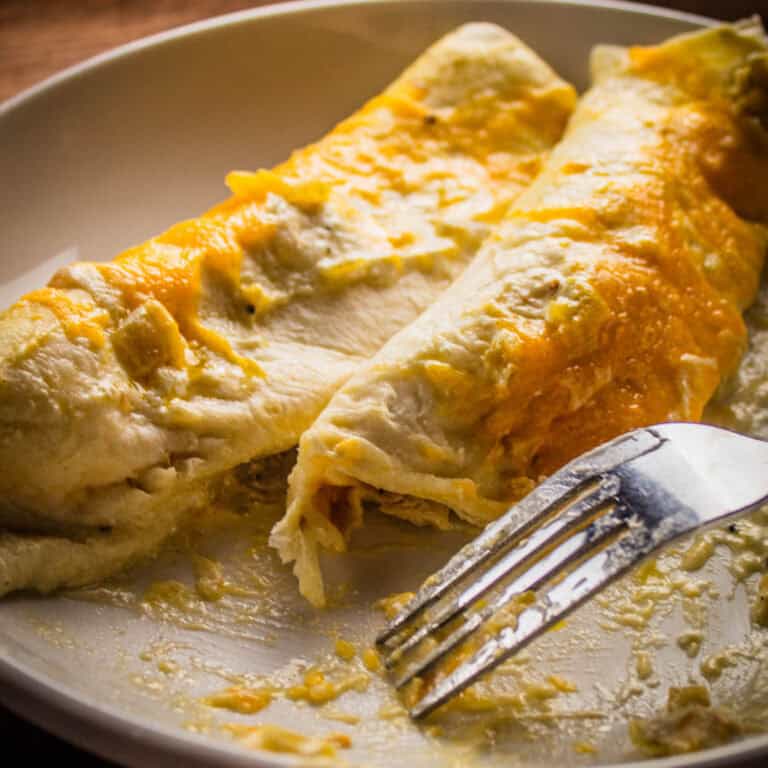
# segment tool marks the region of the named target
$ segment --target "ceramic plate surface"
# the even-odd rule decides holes
[[[378,91],[433,41],[463,22],[479,20],[498,22],[520,37],[582,90],[587,84],[587,56],[594,43],[652,43],[707,22],[701,19],[629,5],[489,0],[455,2],[372,2],[288,4],[215,19],[135,43],[68,71],[0,107],[0,302],[4,307],[26,290],[41,285],[57,267],[74,259],[103,260],[224,198],[223,178],[230,169],[269,167],[330,128]],[[0,602],[0,697],[7,706],[77,744],[130,765],[283,765],[291,759],[244,750],[219,732],[220,723],[249,718],[201,706],[198,699],[238,681],[256,680],[276,669],[290,683],[303,667],[329,652],[338,633],[365,645],[383,620],[370,606],[380,596],[414,587],[459,545],[456,536],[429,534],[382,521],[377,546],[360,544],[357,554],[331,563],[338,583],[347,581],[361,586],[327,614],[317,616],[298,600],[292,580],[269,554],[248,552],[226,531],[206,544],[232,568],[255,569],[264,575],[263,597],[195,606],[201,627],[166,614],[173,610],[140,603],[146,587],[160,579],[190,579],[189,557],[176,550],[134,573],[106,596],[33,598],[17,597]],[[479,758],[478,765],[627,764],[625,723],[604,718],[626,684],[631,648],[622,633],[588,634],[599,624],[602,608],[589,606],[558,637],[544,638],[530,661],[532,675],[554,672],[577,682],[578,690],[557,706],[577,724],[528,732],[513,749]],[[329,712],[277,700],[260,720],[288,725],[310,733],[349,732],[354,744],[343,755],[350,764],[427,766],[445,764],[456,745],[423,733],[400,719],[376,725],[376,716],[389,693],[385,682],[376,679],[365,693],[348,693],[333,706],[363,718],[356,727],[328,719]],[[741,643],[750,632],[744,589],[730,586],[709,614],[711,643]],[[654,762],[644,766],[722,766],[744,757],[768,757],[768,740],[761,736],[697,755]],[[691,668],[686,656],[673,644],[661,654],[658,690],[638,695],[649,708],[658,705],[668,684],[684,681]],[[610,746],[591,757],[574,750],[574,742],[586,732]],[[730,584],[724,564],[716,559],[709,567],[714,580]],[[658,629],[673,637],[676,608],[671,608]],[[743,681],[734,678],[728,691],[741,697]],[[400,543],[381,547],[381,536]]]

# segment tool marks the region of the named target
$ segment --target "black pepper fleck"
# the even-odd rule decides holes
[[[733,534],[734,534],[738,533],[738,529],[736,525],[732,523],[728,525],[728,531]]]
[[[427,125],[435,125],[437,122],[437,116],[436,116],[432,114],[429,114],[424,117],[424,123]]]
[[[245,306],[245,310],[248,314],[252,315],[256,313],[256,309],[254,305],[249,303]]]

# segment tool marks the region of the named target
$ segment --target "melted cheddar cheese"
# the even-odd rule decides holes
[[[208,504],[238,465],[289,451],[336,389],[396,331],[412,320],[462,271],[492,227],[537,173],[544,156],[559,138],[575,102],[575,91],[518,40],[495,25],[466,25],[433,46],[389,88],[315,144],[301,150],[275,169],[229,175],[230,198],[198,218],[183,222],[107,263],[76,263],[59,271],[45,289],[29,294],[0,316],[0,495],[0,593],[19,588],[47,589],[93,581],[151,550],[182,522],[189,508]]]
[[[365,508],[377,508],[418,523],[448,526],[453,514],[479,526],[502,513],[545,476],[591,447],[633,428],[669,420],[697,420],[722,380],[735,371],[747,341],[742,312],[755,297],[764,257],[768,219],[768,137],[755,110],[766,87],[760,76],[768,56],[761,31],[728,26],[677,38],[654,48],[599,51],[595,58],[595,85],[582,99],[564,137],[529,190],[511,208],[465,273],[413,324],[398,334],[336,394],[314,425],[302,436],[297,467],[291,478],[291,507],[271,538],[286,560],[295,560],[303,594],[317,604],[324,602],[316,547],[344,549],[350,530],[361,523]]]

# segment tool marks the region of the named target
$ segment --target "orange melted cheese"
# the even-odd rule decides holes
[[[94,307],[92,303],[75,299],[52,288],[42,288],[27,294],[21,299],[23,303],[44,307],[53,313],[70,339],[84,338],[95,347],[101,347],[105,342],[104,330],[108,325],[110,317],[103,311]]]
[[[735,164],[743,168],[745,154],[751,155],[753,182],[768,172],[768,143],[763,136],[757,149],[744,138],[746,130],[723,105],[696,105],[673,110],[662,130],[664,138],[651,158],[658,170],[656,182],[627,189],[617,211],[596,198],[593,208],[580,209],[573,217],[589,226],[589,239],[611,243],[610,258],[580,265],[603,309],[577,318],[567,317],[525,339],[525,350],[516,349],[518,372],[498,409],[485,422],[493,438],[537,445],[519,470],[533,480],[553,471],[585,451],[625,431],[674,418],[698,420],[722,379],[734,373],[746,345],[746,329],[741,313],[755,297],[765,249],[765,236],[737,214],[739,199],[724,201],[715,191],[709,177],[731,173]],[[638,245],[611,234],[612,220],[621,216],[653,230],[655,243]],[[611,371],[611,386],[598,387],[582,408],[569,408],[576,382],[598,382],[601,371]],[[570,218],[571,211],[534,211],[519,214],[529,222]],[[692,368],[681,393],[681,370],[692,357],[711,361]],[[718,167],[702,169],[702,160],[719,151]],[[573,352],[586,339],[593,348],[584,357]],[[753,194],[766,196],[768,185],[752,184]],[[563,361],[575,357],[575,361],[563,368]]]
[[[276,227],[264,209],[268,197],[277,196],[307,215],[319,214],[334,189],[350,200],[380,205],[383,195],[417,193],[425,184],[455,178],[456,167],[436,167],[424,175],[418,165],[450,154],[463,155],[486,167],[493,204],[478,220],[499,220],[509,203],[539,170],[541,148],[555,143],[563,128],[571,93],[568,88],[546,86],[523,97],[519,89],[489,90],[475,95],[445,116],[440,108],[430,109],[430,90],[403,78],[318,142],[294,153],[289,160],[271,171],[232,172],[226,180],[234,195],[199,218],[179,223],[160,236],[124,252],[111,263],[89,265],[119,297],[121,316],[151,299],[160,302],[176,322],[186,342],[204,348],[255,375],[262,371],[254,361],[234,351],[226,336],[207,326],[200,314],[200,300],[208,282],[224,286],[246,324],[248,313],[260,315],[273,306],[264,288],[240,280],[244,254],[271,247]],[[34,292],[23,299],[50,307],[69,335],[101,343],[106,322],[100,313],[86,310],[62,292],[73,287],[71,273],[77,265],[56,275],[44,293]],[[397,250],[414,242],[413,232],[400,232],[389,237],[391,262],[401,271],[406,267]],[[443,185],[441,204],[449,205],[465,198],[471,191],[459,185]],[[334,290],[334,275],[345,278],[351,270],[324,271],[324,288]],[[415,262],[420,269],[432,269],[430,258]],[[364,279],[368,275],[354,263],[353,276]]]
[[[288,513],[271,538],[286,559],[295,559],[302,590],[315,603],[323,599],[315,548],[344,549],[350,530],[361,523],[366,502],[417,523],[445,524],[449,511],[479,526],[502,513],[546,475],[593,446],[634,428],[668,420],[698,420],[722,380],[735,371],[747,342],[742,313],[756,294],[768,238],[768,135],[745,105],[743,88],[760,88],[753,77],[744,74],[768,58],[764,42],[755,35],[730,28],[681,37],[654,48],[625,51],[582,100],[560,145],[553,151],[537,180],[508,212],[467,270],[423,316],[393,339],[371,362],[340,390],[303,438],[292,478]]]
[[[430,48],[386,91],[325,137],[272,170],[230,173],[231,197],[196,219],[184,222],[106,263],[76,263],[59,271],[46,289],[28,295],[0,315],[0,464],[0,594],[17,589],[50,589],[93,582],[151,551],[198,506],[205,505],[238,466],[290,450],[337,388],[397,331],[413,320],[460,274],[487,234],[538,171],[542,159],[560,135],[576,101],[575,91],[518,40],[494,24],[469,24],[458,29]]]
[[[564,318],[544,332],[528,336],[517,376],[503,398],[512,413],[505,419],[505,407],[492,413],[486,425],[498,439],[513,433],[516,440],[531,440],[541,445],[522,472],[532,478],[548,474],[572,458],[619,433],[674,417],[698,420],[721,379],[734,371],[746,343],[746,330],[740,313],[754,297],[763,257],[763,243],[750,224],[742,220],[723,201],[713,195],[695,164],[709,149],[699,130],[699,115],[690,116],[690,132],[675,124],[659,152],[658,164],[676,183],[630,189],[624,204],[643,225],[650,224],[656,237],[655,248],[612,240],[612,259],[582,266],[589,271],[589,283],[605,308],[593,316],[597,327],[589,329],[590,318]],[[596,381],[602,371],[613,371],[611,386],[599,390],[581,409],[568,409],[573,381]],[[681,398],[678,371],[686,354],[714,359],[696,372],[685,398]],[[596,349],[564,368],[562,362],[573,355],[573,345],[595,333],[601,335]],[[703,243],[709,253],[717,254],[718,266],[712,270],[698,262]],[[681,218],[679,194],[688,195],[695,205]],[[610,232],[592,224],[595,241],[610,240]],[[687,242],[686,228],[697,231],[698,242]],[[553,382],[530,400],[538,382]],[[566,413],[550,422],[552,413]],[[568,217],[558,210],[557,218]],[[519,407],[527,400],[529,409]]]

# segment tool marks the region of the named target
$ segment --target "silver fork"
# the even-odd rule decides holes
[[[460,664],[438,680],[410,710],[412,718],[423,718],[504,661],[653,552],[684,535],[756,509],[768,500],[768,443],[717,427],[687,423],[667,423],[627,433],[577,458],[545,481],[460,551],[440,571],[427,579],[418,593],[376,639],[386,666],[395,674],[395,684],[399,689],[418,677],[428,680],[463,644],[479,643]],[[497,626],[489,622],[499,611],[527,592],[532,602],[521,605],[514,624]]]

